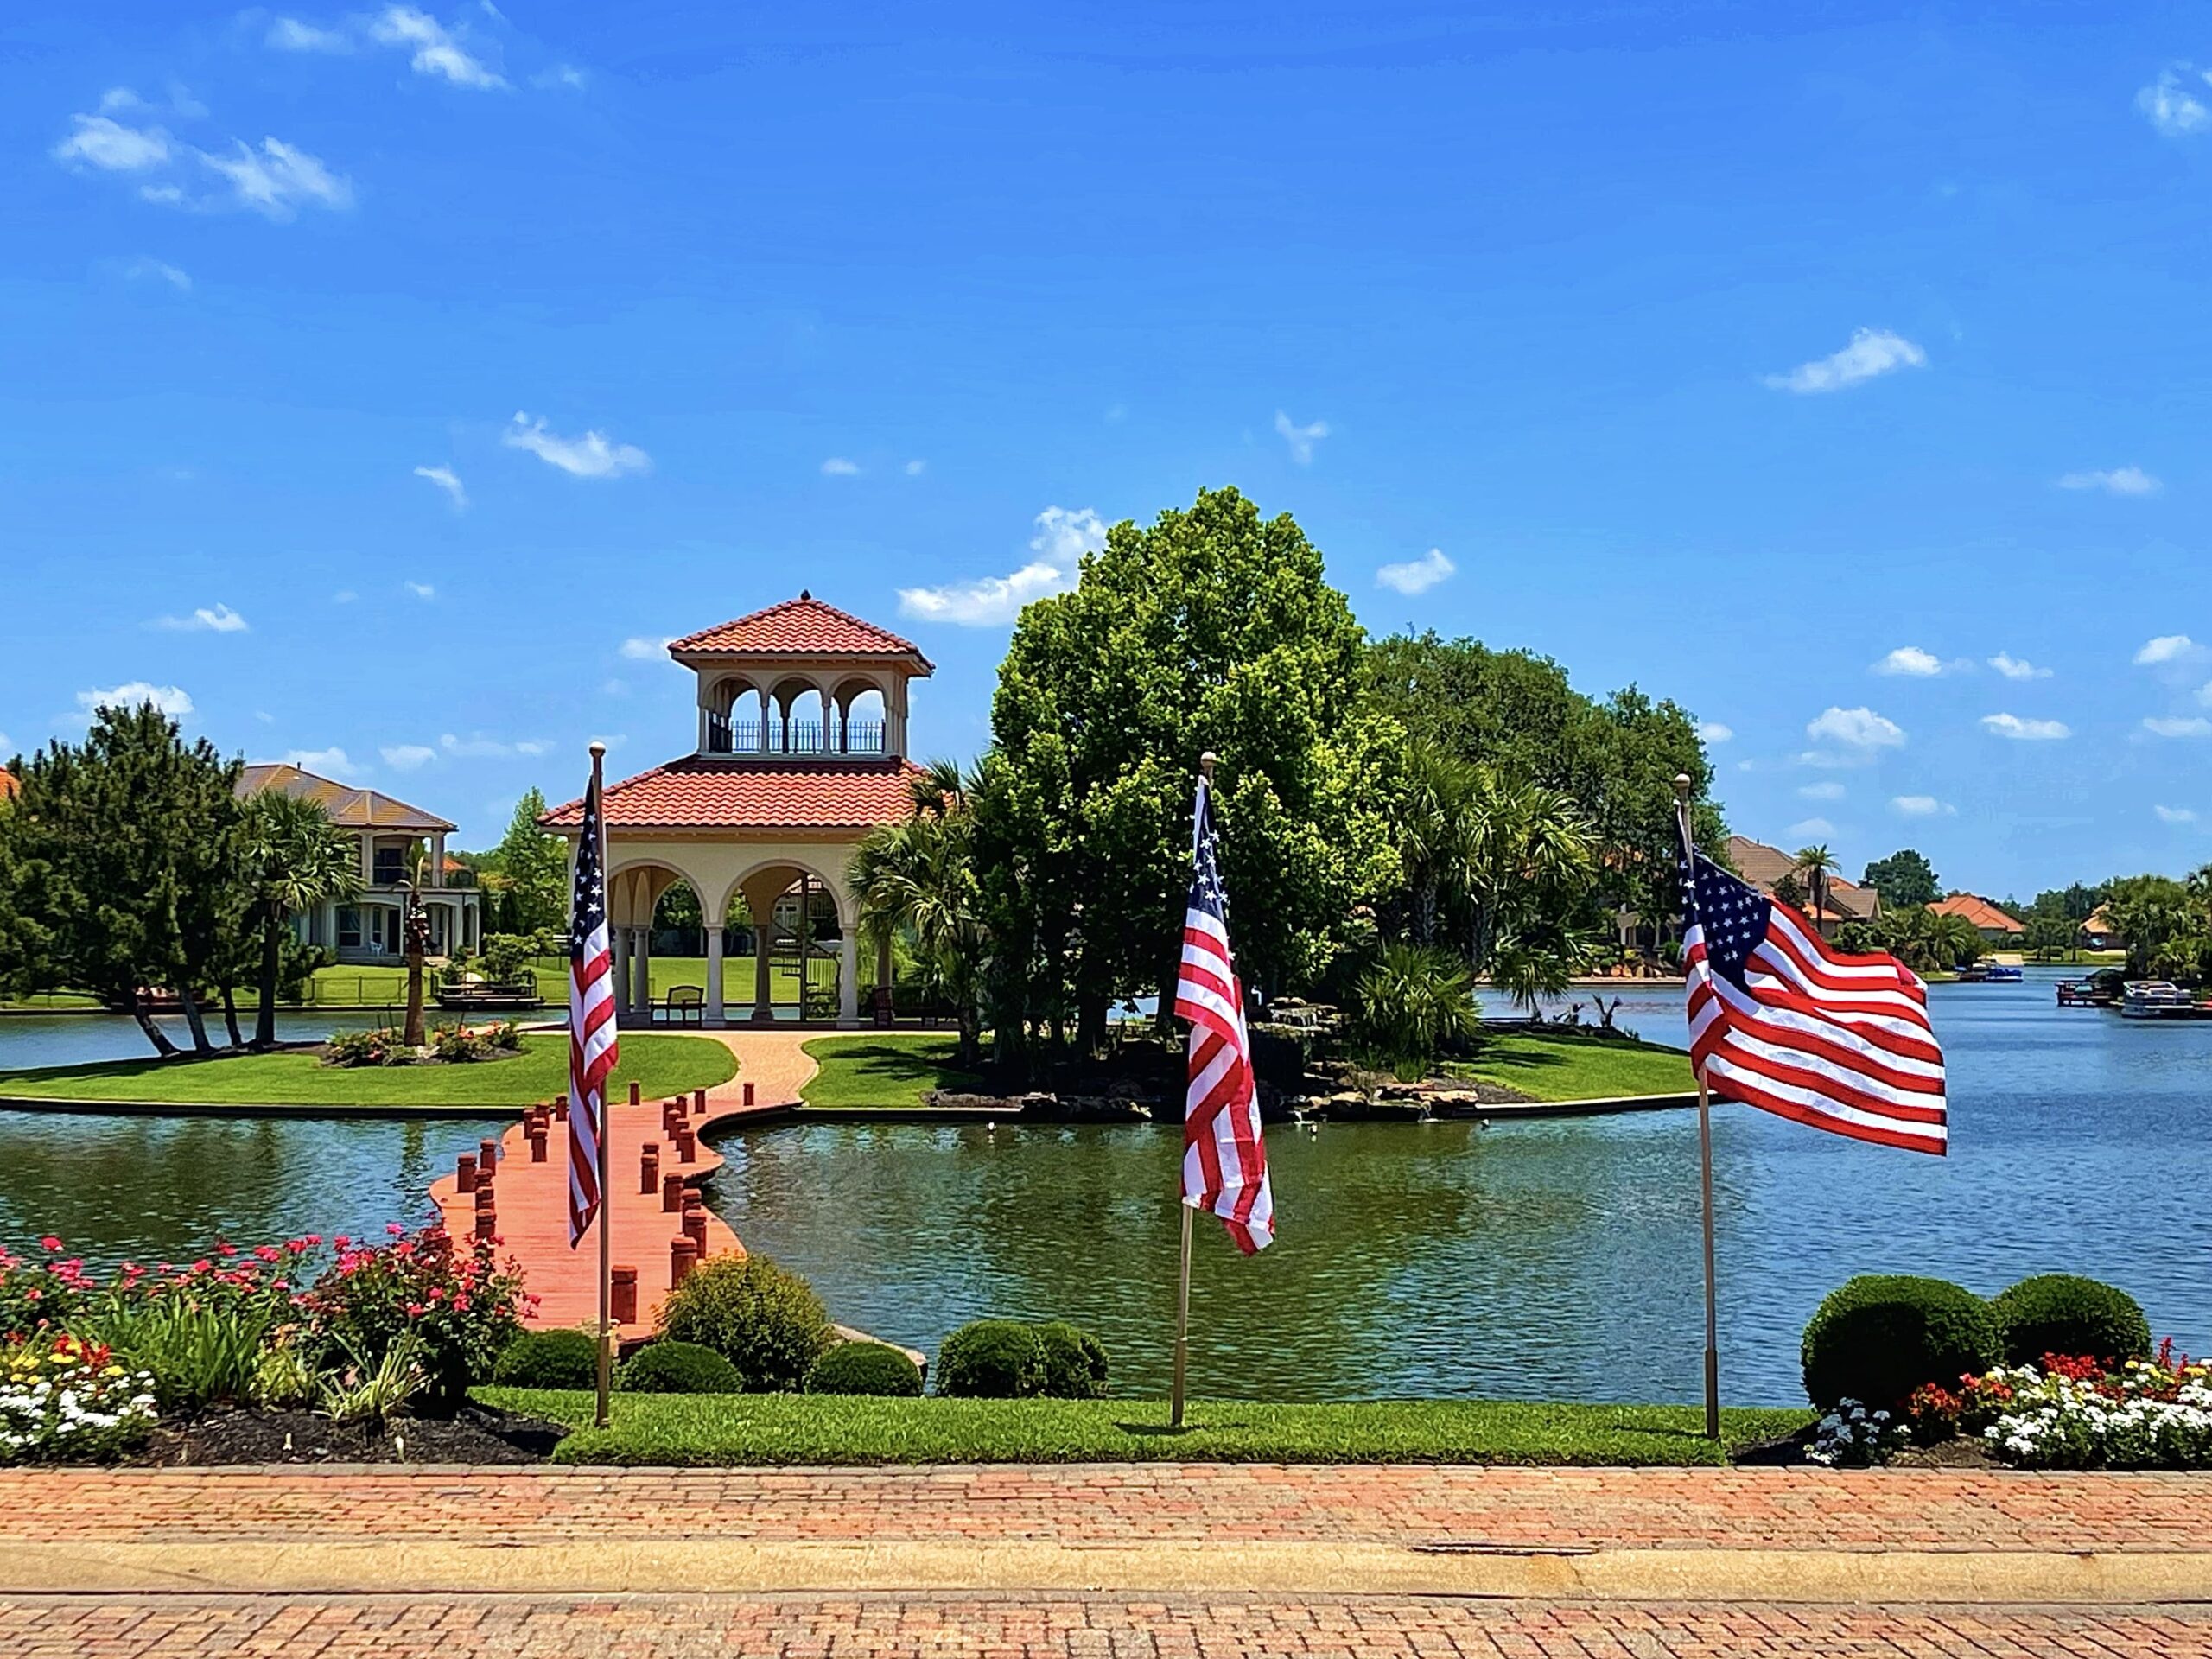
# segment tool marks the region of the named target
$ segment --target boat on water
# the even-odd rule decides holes
[[[2190,993],[2167,981],[2135,981],[2126,983],[2119,1010],[2124,1018],[2149,1020],[2212,1018],[2212,1004],[2200,1004]]]
[[[2063,1007],[2114,1007],[2121,1001],[2125,976],[2116,969],[2106,968],[2098,969],[2082,979],[2061,981],[2056,988],[2057,1004]]]
[[[2018,965],[1999,963],[1977,963],[1959,968],[1956,972],[1957,982],[1966,983],[2021,983],[2024,980],[2023,971]]]

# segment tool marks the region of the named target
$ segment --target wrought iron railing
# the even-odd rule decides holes
[[[834,721],[825,730],[821,721],[734,721],[710,713],[708,719],[706,753],[743,755],[786,754],[804,756],[880,755],[885,753],[885,723],[880,720]]]

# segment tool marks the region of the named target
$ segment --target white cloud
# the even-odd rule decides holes
[[[2140,496],[2156,493],[2161,486],[2160,480],[2137,467],[2130,465],[2112,469],[2071,472],[2062,476],[2058,481],[2060,487],[2070,490],[2101,490],[2115,495]]]
[[[1302,466],[1311,463],[1315,443],[1331,435],[1326,422],[1319,421],[1302,426],[1295,424],[1285,411],[1278,410],[1274,416],[1274,430],[1287,442],[1293,461]]]
[[[286,16],[275,17],[264,38],[264,45],[274,50],[303,53],[345,53],[353,49],[353,38],[343,30],[322,27]]]
[[[290,219],[302,204],[338,210],[352,206],[350,181],[329,170],[317,157],[272,137],[264,138],[257,151],[244,141],[235,141],[232,152],[226,156],[198,151],[200,161],[230,183],[234,202],[276,220]],[[163,200],[182,200],[181,194]]]
[[[569,90],[582,90],[588,84],[588,77],[583,71],[569,65],[557,64],[531,77],[531,85],[542,88],[561,88]]]
[[[416,598],[427,601],[435,600],[436,590],[433,584],[408,580],[402,584],[406,592]]]
[[[464,740],[454,734],[443,734],[439,740],[440,747],[446,753],[461,758],[505,758],[514,756],[539,756],[548,752],[551,746],[544,741],[529,740],[507,742],[477,733]]]
[[[1800,394],[1826,393],[1847,388],[1904,367],[1923,367],[1927,359],[1923,348],[1891,331],[1861,328],[1855,331],[1847,345],[1830,356],[1802,364],[1787,374],[1765,377],[1768,386]]]
[[[1900,746],[1905,741],[1905,732],[1894,722],[1864,706],[1850,709],[1831,706],[1806,726],[1807,735],[1817,741],[1834,741],[1853,750],[1868,751]]]
[[[1713,746],[1724,744],[1732,740],[1734,734],[1732,728],[1719,721],[1708,721],[1700,722],[1697,727],[1697,734],[1707,745]]]
[[[858,475],[861,469],[856,462],[844,457],[834,456],[824,460],[821,464],[819,470],[823,476],[839,477]]]
[[[1891,798],[1891,804],[1892,809],[1901,815],[1909,817],[1955,816],[1955,809],[1934,797],[1927,795],[1900,795]]]
[[[1069,510],[1054,505],[1038,514],[1030,547],[1036,557],[1007,576],[984,577],[969,582],[899,590],[900,613],[917,619],[966,626],[996,626],[1010,623],[1030,601],[1065,590],[1075,585],[1082,556],[1104,547],[1108,528],[1093,509]]]
[[[2196,694],[2196,700],[2200,703],[2212,708],[2212,681],[2209,681],[2198,689]]]
[[[2170,824],[2184,824],[2196,823],[2198,815],[2193,809],[2171,807],[2163,804],[2155,804],[2153,808],[2154,814],[2161,822]],[[5,747],[4,740],[0,740],[0,747]]]
[[[588,430],[581,439],[564,439],[549,431],[543,418],[534,420],[524,412],[518,412],[501,442],[508,447],[525,450],[575,477],[611,479],[648,470],[652,463],[646,453],[633,445],[613,442],[598,429]]]
[[[293,749],[277,758],[276,763],[297,767],[302,770],[341,780],[348,780],[359,771],[342,747],[333,747],[317,750]]]
[[[2014,741],[2054,741],[2071,736],[2070,728],[2061,721],[2050,719],[2024,718],[2009,713],[1999,713],[1981,716],[1980,724],[1992,734]]]
[[[919,458],[906,461],[903,469],[906,476],[914,477],[922,475],[926,469],[926,462]]]
[[[389,5],[371,25],[371,35],[381,43],[413,48],[410,65],[417,73],[442,78],[456,86],[476,89],[496,89],[507,85],[503,78],[469,54],[457,39],[429,15],[404,5]]]
[[[135,127],[118,123],[107,116],[79,113],[71,117],[76,129],[53,149],[52,156],[66,164],[84,164],[101,170],[122,172],[142,171],[166,164],[174,152],[168,134],[157,126]]]
[[[140,257],[124,268],[124,276],[133,280],[156,279],[165,283],[181,292],[189,292],[194,285],[190,276],[179,267],[149,257]]]
[[[657,660],[664,657],[674,637],[633,636],[625,639],[619,648],[619,654],[623,658],[634,660]]]
[[[212,607],[198,607],[188,616],[166,616],[157,619],[156,626],[174,631],[206,631],[219,632],[241,632],[248,631],[249,626],[245,619],[225,604],[219,603]]]
[[[1383,564],[1376,571],[1377,584],[1408,596],[1420,594],[1452,576],[1457,569],[1452,561],[1436,548],[1432,548],[1419,559]]]
[[[413,771],[436,759],[436,750],[423,745],[404,744],[383,747],[379,752],[387,765],[398,771]]]
[[[2156,665],[2193,658],[2200,649],[2190,636],[2183,633],[2152,638],[2139,649],[2132,660],[2138,665]]]
[[[2212,721],[2200,716],[2180,716],[2177,717],[2147,717],[2141,721],[2143,728],[2156,736],[2171,739],[2196,738],[2212,735]]]
[[[2001,651],[1986,660],[1989,665],[2005,678],[2020,681],[2050,677],[2053,671],[2044,667],[2039,667],[2026,660],[2014,658],[2008,652]]]
[[[1816,816],[1802,820],[1788,827],[1786,834],[1794,837],[1815,837],[1829,836],[1834,833],[1834,825],[1825,818]]]
[[[1942,661],[1932,654],[1916,646],[1907,645],[1895,648],[1872,666],[1872,671],[1885,676],[1931,677],[1940,675],[1943,669]]]
[[[1818,800],[1838,800],[1843,798],[1846,793],[1845,786],[1840,782],[1831,780],[1814,783],[1801,786],[1796,792],[1802,798]]]
[[[195,713],[193,699],[181,688],[172,685],[162,686],[138,680],[105,689],[81,690],[75,695],[82,715],[88,716],[102,708],[132,709],[149,701],[163,714],[180,720]]]
[[[2135,105],[2158,130],[2170,137],[2186,136],[2212,129],[2212,108],[2183,81],[2186,67],[2163,70],[2156,82],[2139,90]],[[2201,79],[2212,83],[2212,74]]]
[[[468,505],[468,499],[462,482],[450,467],[441,465],[436,467],[417,466],[413,470],[413,474],[433,483],[447,493],[455,512],[465,510]]]

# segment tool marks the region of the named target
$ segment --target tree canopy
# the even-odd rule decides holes
[[[1884,906],[1891,909],[1929,905],[1942,896],[1942,889],[1929,860],[1916,849],[1904,849],[1886,857],[1869,862],[1864,868],[1863,883],[1876,889]]]

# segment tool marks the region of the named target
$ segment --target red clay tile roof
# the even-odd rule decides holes
[[[610,830],[677,829],[864,829],[905,819],[913,810],[911,780],[923,770],[904,760],[834,766],[777,765],[716,757],[686,756],[607,787],[604,797],[605,818]],[[582,820],[581,798],[549,811],[540,822],[550,829],[575,828]]]
[[[671,642],[671,653],[755,653],[774,655],[798,653],[922,657],[913,643],[816,599],[803,590],[801,596]]]
[[[2022,924],[1986,898],[1969,893],[1955,893],[1925,906],[1932,915],[1961,915],[1979,930],[2013,932],[2021,931]]]
[[[11,772],[3,768],[0,768],[0,799],[8,799],[20,792],[20,784]]]

